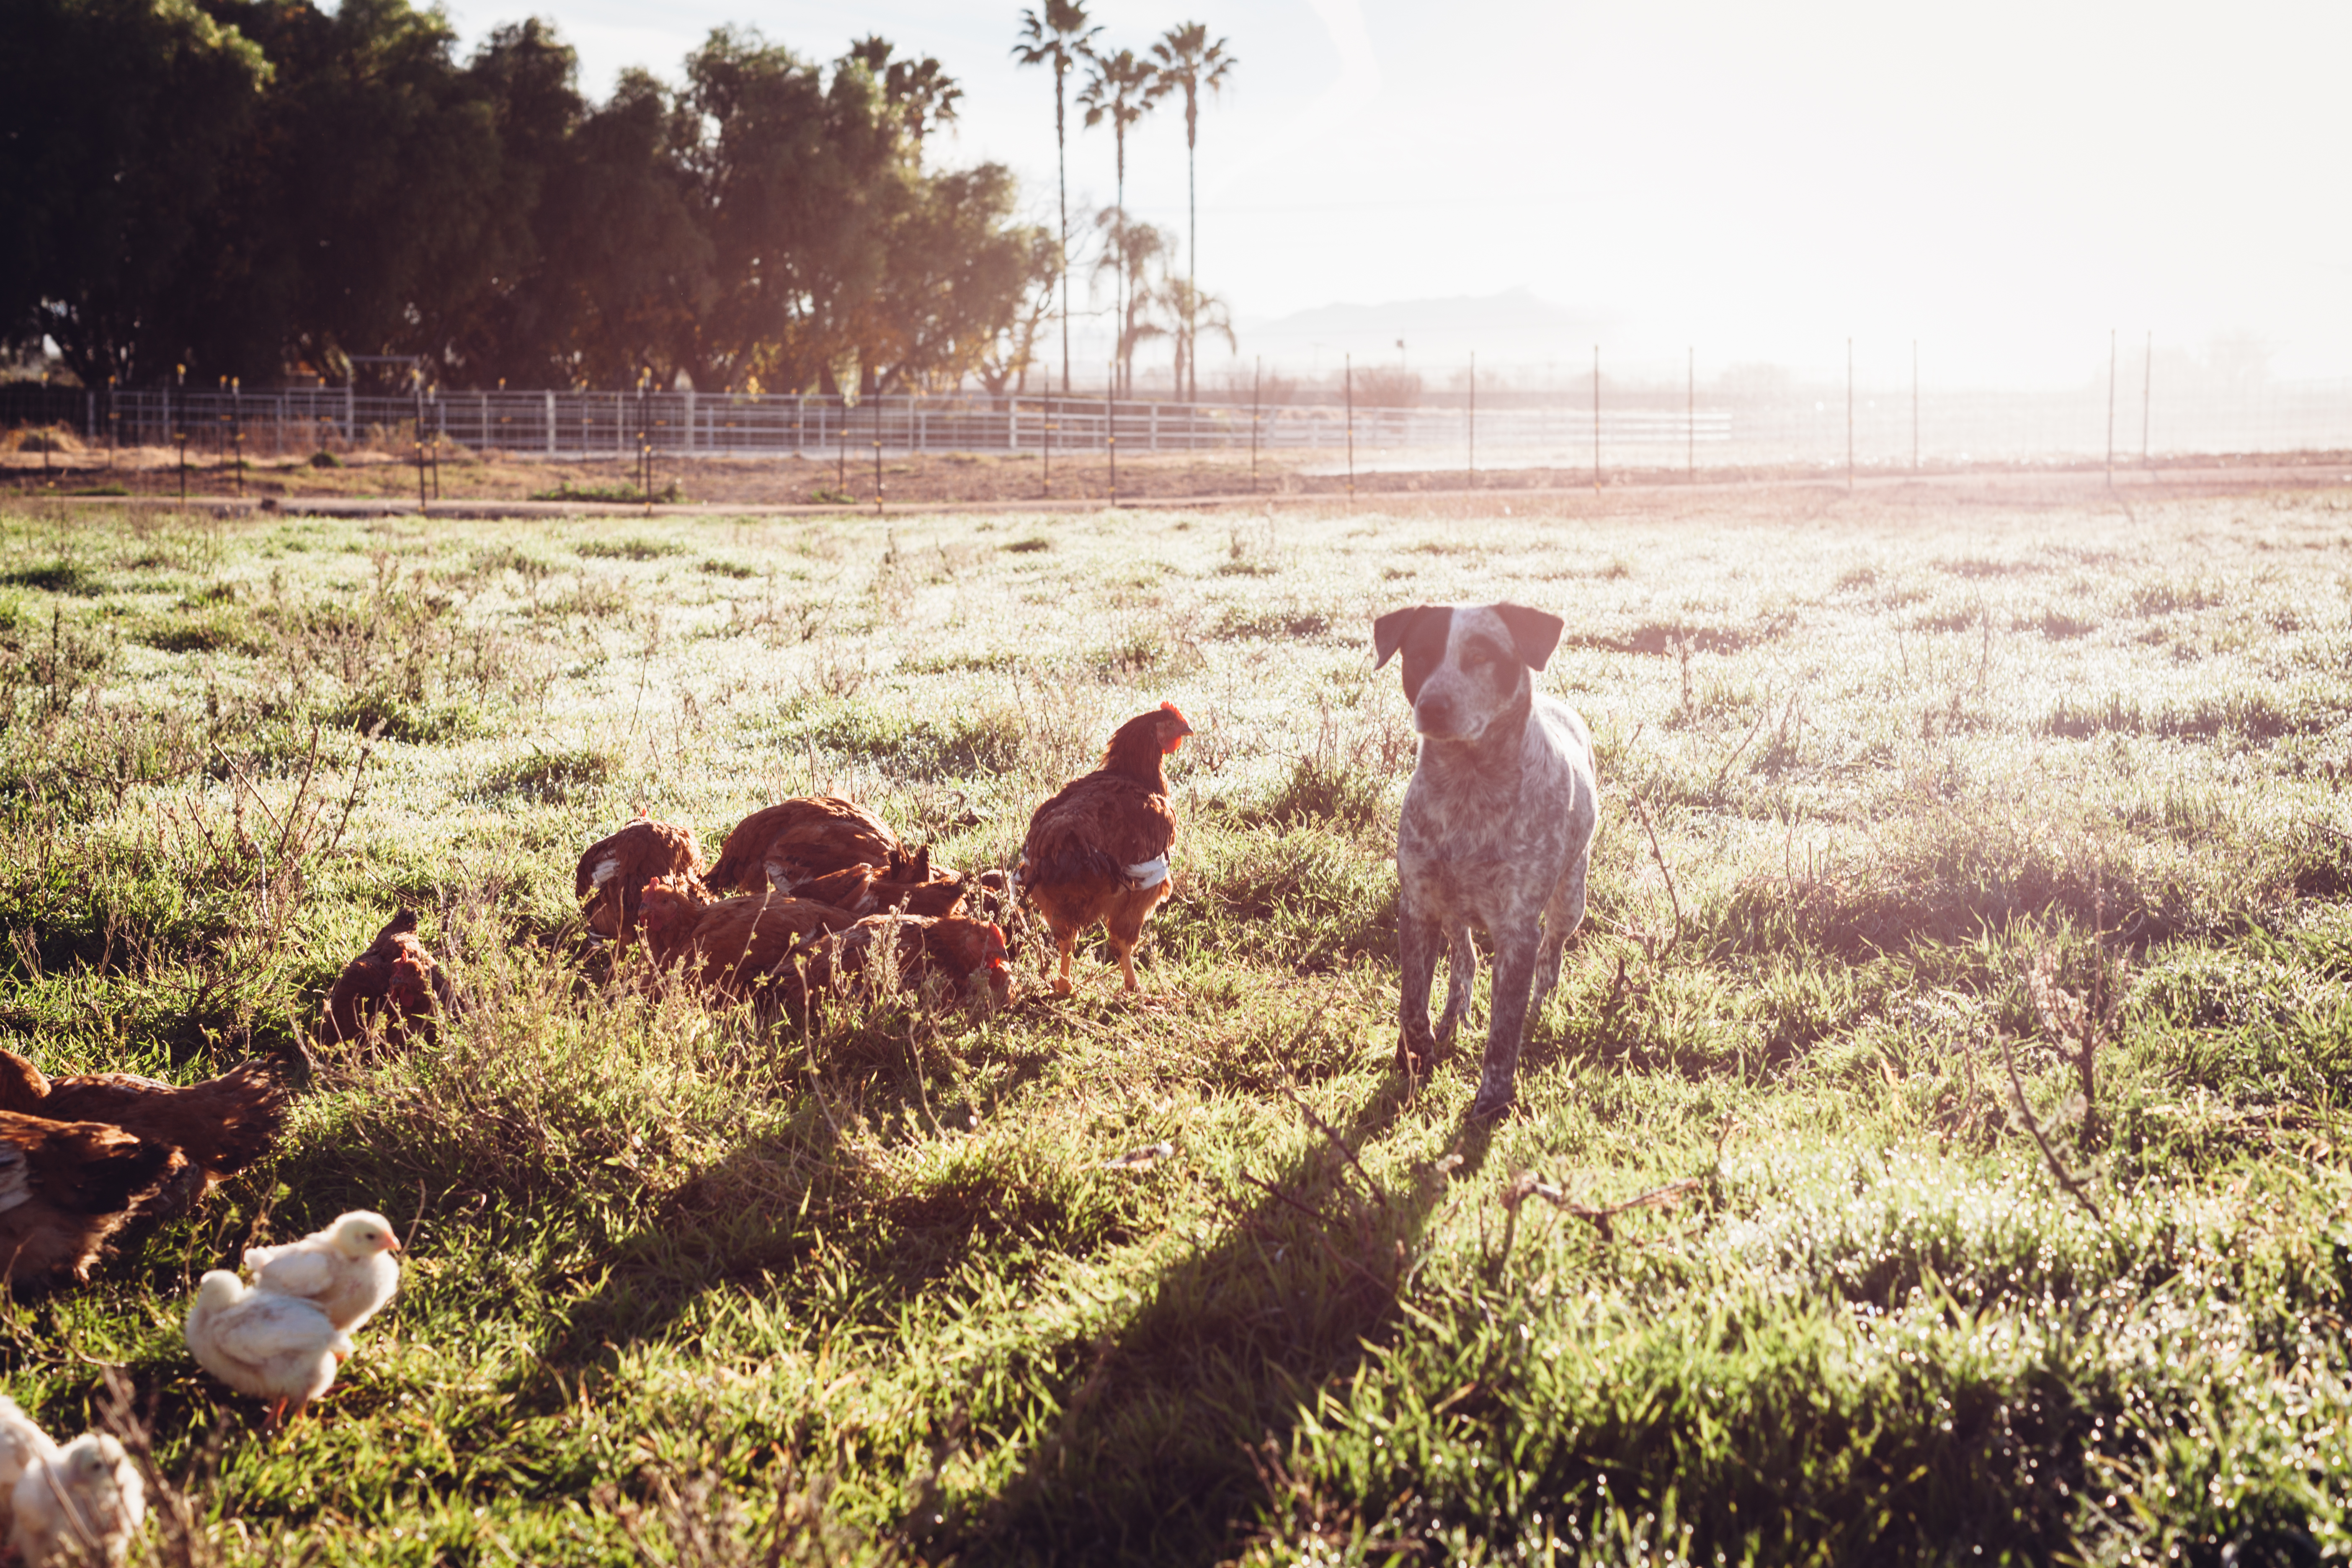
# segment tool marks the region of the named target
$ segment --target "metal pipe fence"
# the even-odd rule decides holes
[[[1931,462],[2069,460],[2197,453],[2352,449],[2352,380],[2270,384],[2232,395],[2179,398],[2114,411],[2106,385],[2051,392],[1917,392],[1915,388],[1780,387],[1767,395],[1701,396],[1602,383],[1596,410],[1588,389],[1539,406],[1343,407],[951,395],[871,396],[853,404],[825,395],[505,390],[371,395],[346,388],[217,391],[0,387],[0,424],[66,423],[92,443],[228,452],[241,432],[243,454],[257,460],[369,445],[404,448],[419,431],[440,442],[528,460],[632,459],[645,447],[662,458],[834,458],[843,454],[1105,452],[1114,437],[1121,453],[1342,452],[1352,437],[1359,469],[1450,468],[1475,458],[1477,468],[1536,467],[1610,468],[1808,465],[1843,467],[1850,448],[1863,466],[1880,470]]]

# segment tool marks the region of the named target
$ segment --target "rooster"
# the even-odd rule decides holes
[[[173,1145],[99,1122],[58,1121],[0,1110],[0,1254],[8,1279],[39,1279],[61,1273],[86,1283],[90,1265],[108,1237],[134,1217],[184,1205],[198,1173]]]
[[[958,916],[925,917],[885,913],[869,916],[815,944],[807,970],[806,989],[809,994],[840,993],[853,977],[867,974],[877,942],[895,939],[898,985],[917,990],[928,976],[940,975],[956,996],[968,999],[982,989],[998,1005],[1011,1000],[1012,984],[1004,932],[993,923]]]
[[[285,1126],[288,1110],[285,1089],[260,1063],[247,1061],[217,1077],[184,1088],[121,1072],[49,1079],[26,1057],[0,1048],[0,1110],[57,1121],[101,1122],[178,1148],[199,1170],[199,1197],[227,1177],[247,1169],[268,1152]]]
[[[698,875],[704,869],[701,849],[692,829],[651,818],[641,807],[635,817],[614,833],[592,845],[582,856],[575,875],[575,897],[583,904],[589,931],[625,945],[634,937],[642,889],[654,879],[668,875]]]
[[[684,963],[694,964],[700,989],[742,998],[768,986],[814,938],[852,925],[856,917],[834,906],[770,892],[711,900],[707,892],[685,877],[659,878],[643,890],[640,922],[647,953],[658,970]]]
[[[329,1042],[355,1041],[363,1037],[368,1020],[378,1020],[386,1038],[400,1039],[413,1027],[429,1039],[436,1012],[456,1012],[458,999],[446,974],[439,969],[415,933],[418,921],[415,911],[404,909],[388,921],[367,948],[344,967],[330,994],[320,1032]]]
[[[1071,993],[1070,969],[1076,940],[1098,921],[1103,921],[1118,960],[1128,994],[1139,992],[1131,960],[1146,919],[1171,889],[1168,855],[1177,828],[1162,763],[1192,729],[1171,701],[1159,707],[1128,721],[1113,733],[1099,767],[1070,783],[1032,814],[1016,879],[1046,920],[1058,947],[1061,966],[1052,987],[1058,995]]]
[[[797,892],[801,883],[852,867],[870,867],[895,879],[922,883],[929,879],[928,851],[908,852],[887,826],[863,805],[837,796],[792,798],[749,815],[726,836],[719,860],[707,875],[709,885],[719,890]]]

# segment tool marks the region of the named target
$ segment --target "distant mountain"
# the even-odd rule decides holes
[[[1360,366],[1404,364],[1441,379],[1448,368],[1464,366],[1474,351],[1484,366],[1536,365],[1557,361],[1564,371],[1581,365],[1595,342],[1605,341],[1617,318],[1601,312],[1572,310],[1549,303],[1524,288],[1488,296],[1405,300],[1374,304],[1335,303],[1274,319],[1244,319],[1235,326],[1244,362],[1256,354],[1289,372],[1337,370],[1343,355],[1352,354]]]

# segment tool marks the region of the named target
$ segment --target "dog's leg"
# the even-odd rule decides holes
[[[1469,1113],[1473,1121],[1490,1120],[1501,1114],[1513,1100],[1516,1068],[1527,1021],[1539,939],[1532,929],[1496,934],[1490,992],[1490,1027],[1482,1068],[1480,1087]]]
[[[1468,925],[1457,926],[1448,950],[1448,987],[1445,1001],[1434,1030],[1434,1039],[1441,1054],[1449,1054],[1455,1031],[1466,1013],[1470,1002],[1478,962]]]
[[[1433,1070],[1440,1054],[1439,1043],[1432,1035],[1429,1015],[1430,992],[1444,938],[1439,921],[1423,917],[1401,901],[1399,920],[1399,939],[1401,967],[1401,1028],[1398,1067],[1415,1084]]]
[[[1528,1016],[1532,1019],[1539,1015],[1558,980],[1565,947],[1580,928],[1586,907],[1586,884],[1590,853],[1589,843],[1574,856],[1544,911],[1545,934],[1537,957]]]

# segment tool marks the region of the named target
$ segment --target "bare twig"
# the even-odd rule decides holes
[[[1636,1208],[1670,1205],[1685,1193],[1703,1185],[1702,1177],[1683,1177],[1613,1205],[1596,1207],[1573,1202],[1559,1186],[1523,1170],[1512,1177],[1499,1196],[1507,1215],[1501,1249],[1488,1268],[1498,1270],[1513,1247],[1519,1205],[1529,1196],[1540,1197],[1560,1211],[1592,1223],[1603,1241],[1613,1241],[1612,1217]]]
[[[2016,1068],[2010,1036],[2004,1031],[1997,1031],[2018,1114],[2039,1148],[2054,1179],[2098,1224],[2105,1225],[2104,1215],[2078,1178],[2063,1163],[2028,1107],[2021,1078]]]
[[[1675,930],[1664,946],[1656,956],[1662,957],[1677,944],[1684,929],[1684,916],[1675,881],[1664,858],[1646,804],[1639,795],[1633,799],[1633,807],[1644,828],[1654,861],[1660,870],[1669,895],[1675,919]]]
[[[295,795],[289,805],[276,846],[272,853],[270,871],[273,878],[283,858],[299,819],[300,808],[308,794],[316,769],[321,735],[321,725],[315,721],[304,765]]]
[[[1719,791],[1733,764],[1759,733],[1769,711],[1768,706],[1759,709],[1757,716],[1749,730],[1738,743],[1725,759],[1709,787],[1710,796]]]

